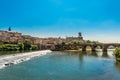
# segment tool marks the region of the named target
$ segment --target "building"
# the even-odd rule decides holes
[[[80,32],[78,33],[78,37],[73,37],[59,38],[61,37],[55,38],[52,37],[46,38],[33,37],[29,35],[21,35],[23,34],[18,32],[6,31],[0,30],[0,43],[17,43],[22,41],[22,42],[26,40],[28,40],[32,41],[32,43],[36,45],[38,45],[42,46],[40,45],[44,46],[44,47],[49,49],[50,47],[53,48],[56,46],[54,45],[61,44],[64,42],[68,42],[76,40],[83,40],[82,34]]]
[[[42,44],[43,39],[41,38],[36,37],[32,37],[31,40],[33,43],[34,44],[38,45]]]
[[[83,38],[81,32],[79,32],[78,35],[78,37],[66,37],[66,42],[70,42],[76,40],[83,40]]]
[[[0,30],[0,42],[15,43],[16,43],[22,40],[22,33],[14,32],[4,31]]]

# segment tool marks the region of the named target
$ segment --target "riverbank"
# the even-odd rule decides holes
[[[10,55],[6,55],[0,56],[0,69],[2,69],[3,68],[11,65],[20,63],[24,61],[30,60],[30,59],[35,57],[44,55],[52,51],[48,50],[43,50],[41,51],[27,52],[23,54],[24,53],[14,54]]]
[[[82,49],[78,49],[80,50],[63,50],[66,52],[82,52]],[[86,51],[91,51],[91,49],[86,49]]]

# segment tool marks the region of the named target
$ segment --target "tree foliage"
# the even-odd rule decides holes
[[[23,42],[19,42],[18,44],[20,48],[20,50],[24,50],[24,43]]]
[[[119,47],[115,49],[114,54],[116,58],[116,60],[120,62],[120,47]]]
[[[32,42],[33,41],[27,40],[23,41],[25,42],[19,42],[16,44],[7,43],[5,44],[0,44],[0,51],[4,51],[4,50],[8,51],[17,50],[38,50],[39,49],[37,45],[33,45]]]
[[[39,49],[37,45],[32,45],[32,50],[38,50]]]
[[[68,45],[77,44],[85,44],[85,41],[81,40],[75,40],[71,42],[67,42],[64,44]]]
[[[64,44],[68,45],[72,44],[70,45],[75,44],[79,44],[77,45],[84,44],[91,44],[91,45],[95,44],[99,44],[101,42],[96,41],[92,41],[88,40],[87,41],[81,40],[73,40],[75,41],[67,42]]]
[[[30,50],[32,46],[32,41],[28,40],[25,40],[24,43],[24,49],[26,50]]]
[[[19,50],[21,48],[16,44],[1,44],[0,46],[0,50]]]

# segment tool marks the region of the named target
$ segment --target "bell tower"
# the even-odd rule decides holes
[[[78,37],[82,37],[82,35],[80,31],[78,34]]]
[[[78,38],[79,40],[83,40],[82,33],[80,31],[78,34]]]

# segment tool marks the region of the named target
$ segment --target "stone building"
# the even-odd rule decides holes
[[[46,38],[33,37],[29,35],[22,35],[22,33],[9,31],[4,31],[0,30],[0,43],[17,43],[21,41],[23,41],[27,39],[27,40],[31,40],[33,44],[39,45],[40,47],[44,47],[46,49],[54,49],[55,45],[60,44],[62,44],[64,42],[68,42],[76,40],[83,40],[82,34],[80,32],[78,33],[78,37],[73,37],[59,38],[61,37],[55,38],[52,37]]]
[[[49,37],[51,38],[43,38],[42,40],[42,44],[45,48],[46,49],[51,49],[51,50],[55,48],[55,45],[60,44],[62,43],[64,39],[59,37],[60,38],[55,38]]]
[[[6,42],[13,43],[17,43],[17,42],[22,40],[22,34],[17,32],[13,32],[5,31],[0,30],[0,42]]]
[[[66,42],[70,42],[76,40],[83,40],[83,38],[81,32],[79,32],[78,35],[78,37],[66,37]]]
[[[14,32],[8,32],[8,38],[9,42],[18,43],[20,41],[22,41],[22,33]]]
[[[22,35],[22,39],[25,40],[26,39],[31,40],[32,38],[32,36],[28,35]]]
[[[32,37],[31,40],[33,43],[33,44],[37,44],[38,45],[42,44],[43,39],[41,38],[36,37]]]

